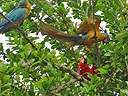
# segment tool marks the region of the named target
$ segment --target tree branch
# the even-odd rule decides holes
[[[32,47],[36,49],[36,47],[28,38],[25,34],[25,32],[21,29],[19,29],[21,28],[17,25],[7,17],[2,14],[2,12],[0,12],[0,16],[1,15],[6,19],[13,24],[16,29],[21,33],[22,33],[23,37],[30,43]]]
[[[122,6],[123,8],[124,6],[124,5],[122,1],[120,0],[119,0]]]
[[[68,73],[74,77],[74,78],[70,80],[70,81],[65,84],[60,86],[60,87],[54,89],[50,92],[50,96],[52,96],[52,94],[55,94],[69,86],[74,83],[74,82],[78,80],[79,81],[84,81],[89,83],[90,82],[83,77],[75,72],[76,71],[71,70],[64,66],[53,63],[50,64],[57,66],[56,67],[58,68],[59,66],[59,70],[64,71]]]
[[[103,88],[102,91],[105,90],[105,89],[109,83],[112,79],[112,77],[113,77],[117,74],[115,73],[111,75],[108,81],[108,82],[105,83]],[[115,55],[114,67],[114,71],[113,72],[117,71],[116,70],[116,66],[117,60],[118,55],[116,54]]]
[[[126,67],[127,71],[128,74],[128,63],[127,59],[128,57],[126,52],[125,55],[125,61],[127,69]]]
[[[115,52],[115,56],[114,67],[114,73],[116,71],[116,67],[117,59],[118,56]]]
[[[94,0],[92,0],[92,4],[93,12],[93,24],[94,34],[94,38],[96,41],[95,45],[96,49],[97,61],[99,65],[99,69],[101,67],[100,54],[99,56],[98,47],[97,38],[96,33],[95,22],[95,18],[94,5]]]
[[[126,10],[122,4],[122,2],[119,0],[120,1],[121,5],[119,3],[119,2],[117,3],[119,7],[121,13],[123,13],[122,8],[121,10],[121,6],[122,5],[124,11],[125,10]],[[124,19],[122,19],[125,24],[126,24],[127,18],[126,19],[125,14],[122,14],[122,15]],[[124,26],[121,27],[124,29]],[[115,0],[114,1],[115,3]]]
[[[77,80],[74,78],[70,80],[70,81],[63,85],[59,87],[54,89],[54,90],[51,91],[50,96],[52,96],[52,94],[55,94],[69,86],[75,82]]]
[[[73,76],[76,80],[80,81],[84,81],[89,83],[90,82],[83,77],[75,72],[76,71],[71,70],[64,66],[53,63],[50,64],[57,66],[58,68],[59,66],[59,70],[64,71],[68,73]]]
[[[43,8],[40,7],[36,2],[36,1],[34,0],[33,1],[35,4],[38,5],[38,8],[40,8],[45,14],[48,15],[49,17],[52,18],[57,24],[60,25],[61,27],[64,27],[60,23],[58,23],[58,21],[50,15],[48,14],[48,12],[46,12],[45,10],[43,10]],[[42,4],[42,3],[41,4]],[[42,6],[43,6],[43,5]]]
[[[102,92],[107,86],[112,79],[112,77],[116,75],[115,73],[111,75],[108,81],[108,83],[107,81],[104,85],[104,89],[103,87]]]
[[[73,49],[71,49],[74,57],[77,63],[78,63],[78,60],[77,60],[75,52],[73,47],[70,47]]]

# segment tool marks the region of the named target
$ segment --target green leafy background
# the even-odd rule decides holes
[[[92,64],[98,67],[97,59],[93,55],[85,50],[85,46],[81,45],[74,48],[74,53],[77,59],[76,61],[71,48],[70,48],[68,43],[60,41],[54,40],[46,36],[40,38],[37,36],[30,36],[30,34],[34,33],[38,35],[40,31],[39,27],[40,23],[37,19],[37,17],[41,19],[54,28],[70,34],[75,34],[75,30],[77,30],[79,23],[74,23],[73,19],[78,19],[82,21],[89,17],[92,17],[92,9],[91,2],[92,1],[88,0],[81,2],[81,0],[51,0],[50,2],[59,13],[64,16],[64,17],[68,23],[63,20],[61,16],[60,16],[49,6],[47,4],[44,0],[29,0],[32,6],[32,9],[30,14],[24,22],[21,28],[26,32],[26,36],[36,45],[37,50],[34,49],[23,37],[17,30],[13,30],[5,34],[8,38],[8,45],[11,45],[13,47],[4,50],[2,42],[0,45],[0,53],[3,57],[3,60],[0,60],[0,96],[49,96],[50,92],[55,89],[71,80],[74,77],[64,71],[60,71],[56,66],[52,64],[53,62],[57,64],[65,66],[72,70],[77,71],[78,66],[78,62],[80,58],[83,53],[87,54],[88,57],[88,62],[90,65]],[[89,74],[89,77],[93,80],[89,83],[82,81],[76,82],[65,88],[61,91],[52,96],[127,96],[128,94],[128,27],[128,15],[127,6],[126,0],[95,0],[95,12],[102,11],[101,15],[95,15],[103,20],[107,24],[106,28],[108,28],[110,32],[109,33],[111,40],[108,44],[103,45],[102,43],[98,43],[99,47],[99,51],[101,60],[101,68],[99,68],[100,74],[102,74],[102,78],[95,76],[94,77]],[[17,7],[20,0],[0,0],[0,8],[2,8],[3,12],[8,13],[13,9]],[[48,48],[47,45],[49,43],[51,44],[51,48]],[[93,46],[93,51],[95,54],[95,46]],[[4,18],[0,15],[0,21]],[[41,42],[35,42],[38,38]],[[72,26],[68,25],[69,22]],[[67,14],[73,14],[71,16]],[[4,62],[5,60],[9,63]]]

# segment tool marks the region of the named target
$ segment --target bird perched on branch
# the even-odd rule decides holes
[[[9,15],[5,16],[7,17],[12,21],[19,26],[20,26],[24,23],[23,22],[29,14],[31,10],[31,6],[28,0],[22,0],[19,2],[19,6],[7,14]],[[16,27],[10,22],[6,19],[3,19],[0,23],[0,33],[5,33],[12,30],[16,29]]]
[[[92,65],[92,68],[90,68],[88,63],[87,62],[87,56],[85,54],[81,56],[78,69],[77,72],[77,73],[81,75],[86,79],[90,81],[91,80],[88,76],[87,72],[91,73],[94,77],[94,73],[95,74],[99,77],[101,77],[101,75],[97,72],[94,70],[99,69],[94,65]]]
[[[86,45],[86,49],[91,52],[92,52],[92,44],[96,42],[95,38],[93,37],[95,36],[93,26],[93,18],[88,18],[88,19],[83,21],[79,26],[77,33],[77,35],[73,35],[60,32],[60,31],[53,28],[42,21],[40,19],[41,24],[42,24],[46,27],[42,27],[40,24],[41,33],[46,35],[54,39],[62,41],[70,42],[75,45]],[[103,41],[104,43],[108,43],[110,39],[109,38],[108,34],[104,33],[100,33],[99,28],[101,20],[99,18],[95,18],[95,24],[96,32],[97,42]]]

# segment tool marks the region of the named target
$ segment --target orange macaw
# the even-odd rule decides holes
[[[31,10],[31,6],[29,2],[27,1],[29,0],[22,0],[19,2],[19,6],[10,12],[9,13],[7,16],[8,18],[19,26],[20,26],[24,23],[23,22],[29,14]],[[0,33],[5,33],[12,30],[16,29],[14,25],[6,19],[3,19],[0,23]]]
[[[72,35],[64,33],[61,32],[53,28],[42,21],[39,21],[46,27],[42,27],[40,24],[41,33],[46,35],[54,39],[62,41],[70,42],[74,44],[75,45],[86,45],[86,49],[91,52],[92,52],[92,44],[96,42],[96,40],[92,37],[94,37],[93,22],[92,23],[93,19],[91,18],[90,18],[86,20],[81,23],[78,29],[77,34],[78,35]],[[97,39],[98,42],[102,41],[106,43],[109,42],[110,39],[109,38],[108,34],[104,33],[100,33],[99,28],[99,27],[101,20],[99,18],[95,18],[95,24]]]
[[[97,72],[94,71],[97,69],[99,69],[94,65],[93,64],[92,68],[90,68],[88,63],[87,62],[87,56],[85,54],[81,56],[78,69],[77,72],[77,73],[81,75],[86,79],[90,81],[91,80],[88,76],[87,72],[91,73],[94,77],[94,73],[95,74],[99,77],[102,77],[100,76],[102,75]]]

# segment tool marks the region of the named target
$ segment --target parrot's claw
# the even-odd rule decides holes
[[[95,35],[90,39],[97,39],[97,36]]]

